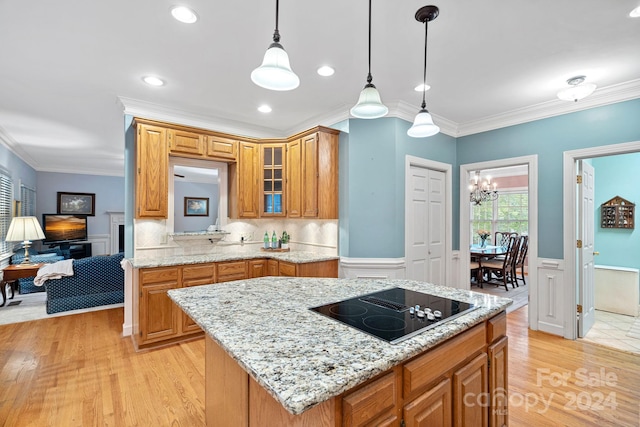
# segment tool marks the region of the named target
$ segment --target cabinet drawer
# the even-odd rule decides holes
[[[235,261],[222,263],[217,264],[217,283],[235,280],[242,280],[247,278],[247,265],[246,261]]]
[[[201,265],[187,266],[183,267],[183,280],[206,279],[211,279],[211,283],[213,283],[215,275],[215,264],[205,264]]]
[[[175,267],[167,267],[165,268],[161,268],[141,269],[139,277],[141,285],[145,286],[144,285],[156,283],[161,283],[171,281],[178,281],[178,269]]]
[[[499,314],[488,320],[487,325],[487,343],[491,343],[500,338],[501,337],[506,336],[507,326],[506,315],[506,311]]]
[[[390,373],[358,390],[343,397],[343,426],[356,426],[371,425],[372,421],[383,416],[388,417],[388,412],[393,411],[397,403],[397,396],[395,371]]]
[[[403,388],[405,400],[412,393],[422,388],[427,386],[439,378],[444,374],[463,362],[468,358],[483,350],[486,344],[486,328],[484,323],[476,326],[472,329],[448,341],[425,354],[409,362],[404,365],[404,381]]]
[[[279,276],[283,276],[296,277],[296,265],[291,263],[280,261],[279,264]]]

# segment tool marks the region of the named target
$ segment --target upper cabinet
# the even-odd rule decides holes
[[[197,156],[199,157],[203,155],[204,151],[204,134],[176,129],[169,129],[168,132],[169,154],[184,154]]]
[[[136,205],[135,214],[136,218],[167,218],[168,184],[168,158],[167,129],[159,126],[137,122],[136,127],[137,142],[136,147]]]
[[[221,159],[235,161],[237,157],[238,141],[234,139],[226,137],[209,135],[210,136],[206,136],[206,156],[210,158]]]
[[[285,199],[285,150],[286,144],[281,143],[275,144],[260,144],[262,184],[262,195],[260,199],[260,214],[262,217],[275,216],[286,216]]]
[[[317,127],[285,139],[258,140],[199,129],[135,118],[136,132],[137,169],[136,180],[136,218],[168,218],[169,156],[223,161],[229,164],[228,175],[229,191],[228,195],[229,217],[234,218],[249,218],[272,217],[338,219],[338,155],[339,131],[323,127]]]

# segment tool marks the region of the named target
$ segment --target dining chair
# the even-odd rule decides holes
[[[524,235],[519,237],[519,249],[516,257],[514,261],[513,270],[513,274],[516,285],[519,287],[518,280],[522,280],[524,285],[526,285],[524,270],[525,262],[528,250],[528,236]],[[517,271],[518,268],[520,268],[521,276],[522,277],[518,278]]]
[[[494,245],[506,247],[508,243],[509,238],[512,237],[517,237],[520,235],[516,232],[504,231],[496,231],[494,234]]]
[[[508,291],[508,283],[511,283],[513,289],[515,288],[514,283],[515,280],[514,275],[514,261],[517,255],[519,247],[519,239],[513,236],[510,236],[507,245],[507,250],[503,259],[500,260],[496,259],[490,259],[482,262],[482,270],[488,274],[489,280],[491,280],[491,276],[494,272],[498,278],[501,278],[506,291]],[[491,282],[499,286],[500,282]]]
[[[476,258],[471,260],[470,264],[470,268],[471,276],[475,278],[475,283],[479,288],[483,288],[482,265],[481,259],[480,258]]]

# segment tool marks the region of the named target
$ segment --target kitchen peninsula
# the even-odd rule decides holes
[[[333,426],[342,425],[400,425],[401,418],[408,425],[423,425],[425,419],[433,425],[455,421],[461,425],[502,425],[507,423],[507,346],[505,310],[512,300],[420,282],[403,280],[335,279],[269,277],[168,291],[170,298],[206,332],[206,409],[207,425],[235,425],[244,426],[277,425]],[[313,311],[309,308],[395,287],[416,291],[475,304],[476,309],[397,344],[392,345]]]

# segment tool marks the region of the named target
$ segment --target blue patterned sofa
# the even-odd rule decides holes
[[[73,260],[73,276],[47,280],[44,285],[47,295],[46,310],[48,314],[66,311],[120,303],[124,303],[124,272],[120,263],[123,258],[123,253],[106,256],[96,256]]]
[[[59,249],[34,250],[34,249],[29,248],[30,261],[34,263],[53,263],[65,259],[64,253]],[[34,286],[33,278],[27,278],[19,279],[19,290],[20,294],[26,294],[45,291],[45,287]],[[20,264],[24,258],[24,249],[19,248],[11,258],[11,264]]]

